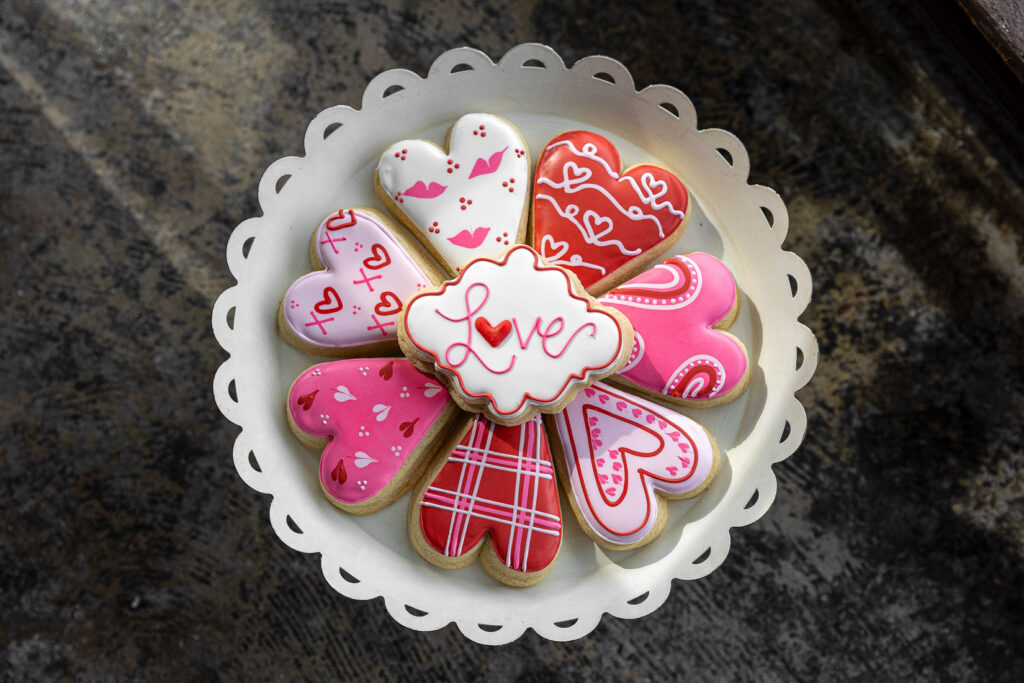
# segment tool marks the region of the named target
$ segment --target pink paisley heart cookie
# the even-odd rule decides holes
[[[450,441],[413,496],[409,516],[409,533],[413,545],[424,558],[442,568],[455,569],[467,566],[479,555],[485,571],[503,583],[515,586],[531,585],[541,580],[552,568],[561,546],[562,524],[557,487],[546,435],[539,416],[517,426],[500,426],[478,415]]]
[[[560,477],[578,519],[586,532],[599,544],[610,549],[629,549],[647,544],[659,535],[668,519],[666,499],[681,499],[697,495],[709,485],[718,468],[718,449],[711,435],[697,422],[599,382],[583,391],[562,413],[547,418],[557,436],[554,446]]]
[[[599,295],[641,270],[663,253],[684,230],[688,218],[689,194],[681,181],[667,169],[651,164],[635,166],[623,172],[617,148],[604,137],[588,131],[571,131],[549,141],[539,160],[534,184],[533,239],[535,247],[548,262],[571,270],[592,295]]]
[[[441,263],[454,275],[461,266],[475,258],[498,256],[510,246],[524,241],[528,214],[530,159],[526,144],[514,126],[497,116],[474,113],[461,117],[449,131],[444,150],[427,140],[403,140],[392,145],[383,154],[376,168],[375,189],[386,206],[407,225]]]
[[[750,379],[749,362],[745,347],[737,338],[723,330],[731,326],[739,311],[740,303],[737,287],[731,273],[721,261],[706,253],[693,253],[668,259],[601,297],[600,302],[621,312],[633,325],[635,336],[629,361],[612,382],[691,407],[708,407],[733,400],[746,389]]]
[[[286,341],[312,354],[348,357],[397,351],[397,319],[405,299],[430,284],[436,274],[414,243],[380,213],[367,209],[344,209],[327,217],[315,230],[310,250],[314,267],[323,269],[300,277],[288,289],[279,308],[278,321],[279,330]]]
[[[317,365],[303,372],[291,386],[287,403],[287,413],[292,430],[305,446],[322,450],[319,471],[321,486],[330,501],[338,507],[357,514],[373,512],[391,503],[416,481],[458,411],[448,394],[434,377],[419,372],[406,359],[345,359]]]

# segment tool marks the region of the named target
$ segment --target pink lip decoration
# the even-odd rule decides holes
[[[478,227],[473,230],[463,230],[453,237],[447,239],[449,242],[456,246],[472,249],[482,245],[488,234],[491,228],[483,227]]]
[[[444,193],[448,187],[435,182],[430,182],[429,186],[425,185],[423,181],[418,181],[402,193],[407,197],[429,199],[437,197]]]
[[[499,151],[494,153],[486,160],[481,157],[477,159],[468,179],[472,179],[477,176],[491,174],[496,172],[500,166],[502,158],[508,146]]]

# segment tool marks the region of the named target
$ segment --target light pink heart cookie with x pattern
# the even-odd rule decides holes
[[[447,151],[426,140],[405,140],[395,143],[383,153],[376,170],[376,188],[384,203],[400,217],[453,274],[464,264],[475,258],[500,256],[509,246],[522,242],[525,236],[529,194],[530,160],[526,144],[514,126],[503,119],[489,114],[473,113],[461,117],[449,131]]]
[[[327,439],[321,458],[319,471],[322,488],[333,504],[360,515],[382,508],[402,494],[423,471],[427,460],[450,421],[458,412],[448,393],[433,376],[421,373],[407,359],[349,359],[320,364],[308,369],[295,380],[289,392],[287,411],[293,429],[305,445],[314,445],[318,440]]]
[[[614,549],[639,547],[650,542],[661,532],[667,519],[667,506],[660,496],[672,499],[688,498],[702,491],[709,484],[717,470],[717,448],[712,438],[702,426],[686,417],[664,409],[653,403],[614,389],[599,382],[586,389],[560,413],[553,417],[562,456],[560,472],[568,496],[584,530],[601,545]]]
[[[310,352],[328,355],[341,355],[379,351],[382,344],[397,344],[396,324],[404,301],[414,293],[431,284],[425,273],[383,222],[382,217],[363,210],[343,209],[327,217],[315,231],[313,247],[316,258],[325,269],[302,276],[290,286],[283,299],[279,324],[284,338]]]

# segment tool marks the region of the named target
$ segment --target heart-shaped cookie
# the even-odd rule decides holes
[[[670,246],[685,228],[689,206],[689,195],[681,181],[670,171],[652,164],[637,165],[623,172],[617,148],[604,137],[588,131],[573,131],[562,134],[549,142],[539,159],[534,187],[533,237],[536,247],[548,262],[571,269],[591,295],[601,294],[652,262]]]
[[[623,313],[632,323],[635,334],[633,348],[628,363],[611,381],[652,394],[658,394],[673,402],[694,407],[706,407],[729,401],[740,395],[749,383],[749,364],[745,347],[737,338],[723,330],[732,324],[739,310],[738,292],[734,279],[726,266],[713,256],[700,252],[671,258],[632,279],[599,299],[602,303]]]
[[[498,580],[510,585],[531,585],[547,574],[556,559],[561,543],[562,524],[557,488],[547,439],[539,416],[517,426],[500,426],[477,415],[456,445],[433,465],[413,496],[410,513],[410,536],[416,549],[425,559],[443,568],[465,567],[481,552],[484,569]],[[491,543],[483,543],[487,535]]]
[[[326,218],[316,230],[311,247],[312,260],[315,267],[325,269],[301,277],[291,285],[283,299],[278,320],[282,336],[291,343],[309,352],[323,355],[352,356],[397,349],[396,324],[404,300],[431,282],[427,273],[407,249],[410,245],[408,236],[403,244],[395,235],[396,227],[379,214],[363,209],[344,209]]]
[[[404,359],[345,359],[317,365],[307,370],[296,379],[289,392],[287,412],[293,431],[306,446],[323,449],[319,469],[321,486],[332,503],[350,512],[365,514],[384,507],[403,493],[418,478],[458,410],[434,378],[419,371]],[[385,365],[390,365],[389,373],[380,373]]]
[[[449,131],[445,150],[426,140],[405,140],[395,143],[384,152],[376,168],[375,187],[382,200],[453,274],[464,264],[477,257],[496,257],[512,245],[522,242],[525,236],[528,207],[530,160],[527,147],[515,127],[500,117],[476,113],[462,116]]]
[[[615,549],[635,548],[650,542],[661,532],[667,520],[667,506],[661,496],[672,499],[688,498],[700,492],[712,481],[718,465],[717,447],[709,433],[700,425],[684,416],[670,412],[653,403],[619,391],[601,383],[596,383],[586,389],[559,414],[549,417],[558,436],[556,463],[567,494],[584,530],[601,545]]]

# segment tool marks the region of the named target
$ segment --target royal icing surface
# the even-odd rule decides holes
[[[555,404],[574,387],[608,371],[618,362],[626,336],[613,315],[593,307],[593,299],[573,293],[569,277],[563,270],[542,265],[535,251],[520,245],[510,250],[501,260],[479,259],[470,263],[458,278],[443,285],[440,290],[421,293],[408,302],[402,333],[416,347],[432,359],[436,367],[457,379],[456,386],[468,399],[484,399],[490,412],[512,420],[535,405]]]
[[[633,259],[670,238],[685,216],[688,206],[688,192],[676,175],[655,165],[640,165],[622,175],[618,151],[608,140],[592,132],[574,131],[559,136],[550,142],[540,157],[535,178],[533,223],[535,247],[549,263],[569,268],[587,288],[626,265]]]
[[[530,162],[524,141],[510,124],[492,115],[475,113],[462,116],[450,132],[448,152],[425,140],[404,140],[389,147],[378,162],[377,172],[381,187],[418,229],[425,240],[455,269],[475,258],[497,256],[516,241],[529,193]]]
[[[668,259],[601,297],[600,302],[621,311],[634,327],[634,345],[627,364],[618,375],[648,390],[679,398],[698,401],[712,399],[729,393],[743,380],[748,368],[747,354],[735,338],[711,328],[730,313],[736,303],[737,289],[731,273],[721,261],[706,253],[694,253]]]
[[[473,549],[487,533],[499,559],[509,568],[521,572],[537,572],[554,562],[561,542],[561,514],[549,448],[539,417],[513,427],[500,426],[477,415],[468,432],[448,457],[446,463],[424,492],[419,503],[419,519],[424,538],[433,549],[447,557],[458,557]]]
[[[321,348],[351,347],[396,339],[398,315],[406,298],[431,283],[429,279],[379,221],[371,215],[355,210],[343,209],[324,220],[317,229],[315,239],[316,253],[326,269],[305,275],[291,285],[283,299],[283,314],[289,328],[305,342]]]
[[[436,378],[418,371],[408,360],[400,359],[349,359],[316,365],[300,375],[289,392],[288,409],[295,424],[310,436],[331,439],[320,458],[320,479],[324,490],[335,500],[348,504],[364,502],[379,493],[392,479],[449,403],[450,396]]]
[[[682,495],[695,490],[707,480],[714,467],[713,446],[707,434],[696,422],[646,401],[598,382],[587,388],[555,418],[573,496],[586,524],[597,536],[614,545],[630,545],[643,539],[653,528],[657,520],[656,490],[673,495]]]

